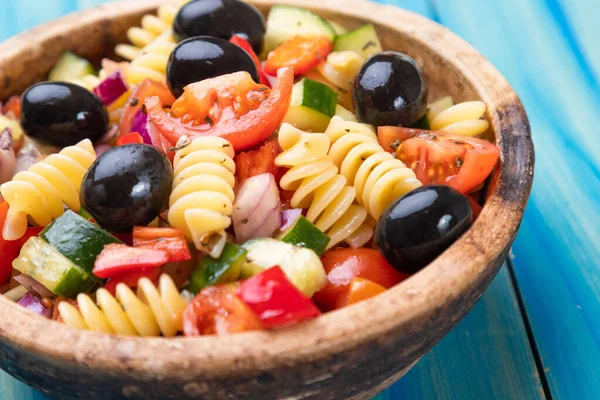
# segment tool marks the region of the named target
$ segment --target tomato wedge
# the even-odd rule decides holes
[[[232,333],[264,329],[261,321],[254,313],[235,293],[235,286],[231,285],[218,285],[206,288],[199,292],[185,310],[183,318],[183,328],[185,336],[196,336],[216,334],[217,335],[223,335]]]
[[[290,102],[293,83],[293,72],[291,68],[283,68],[278,73],[277,83],[273,89],[255,83],[247,72],[238,72],[209,79],[188,85],[184,90],[184,94],[172,105],[170,115],[166,113],[159,98],[155,97],[146,98],[145,103],[147,111],[153,123],[170,143],[175,144],[181,136],[187,136],[191,139],[202,136],[220,136],[230,141],[236,151],[242,151],[264,142],[280,125],[287,112]]]
[[[404,280],[409,276],[393,268],[377,250],[366,248],[338,248],[338,249],[326,251],[321,258],[324,267],[327,274],[327,285],[313,296],[313,300],[325,310],[331,310],[347,304],[349,293],[353,279],[358,277],[366,279],[387,289]]]
[[[296,36],[281,44],[281,45],[269,53],[267,60],[264,66],[264,72],[269,75],[275,75],[279,68],[288,67],[293,67],[295,75],[299,75],[310,70],[326,58],[333,49],[333,44],[328,38],[320,36],[310,37]]]
[[[257,149],[239,153],[235,156],[236,167],[236,171],[239,181],[241,182],[248,178],[265,173],[271,173],[278,181],[280,177],[281,168],[275,165],[275,158],[281,153],[281,149],[278,143],[274,140],[270,140]]]
[[[133,132],[128,134],[127,134],[118,139],[117,143],[116,144],[117,146],[121,146],[127,144],[141,144],[143,143],[143,139],[139,133],[137,132]]]
[[[256,66],[259,75],[260,83],[269,87],[271,86],[269,81],[262,70],[260,61],[249,42],[243,37],[239,35],[233,35],[230,40],[230,42],[240,47],[244,50],[250,55],[254,62]]]
[[[406,128],[394,126],[381,126],[377,128],[378,143],[387,151],[391,153],[395,153],[396,151],[404,141],[417,134],[424,131],[420,129]]]
[[[158,96],[162,105],[165,106],[171,106],[175,100],[168,87],[165,83],[158,82],[146,79],[135,88],[131,94],[127,103],[125,109],[120,125],[120,136],[123,136],[131,132],[131,126],[133,118],[144,103],[144,101],[147,97]]]
[[[495,166],[498,160],[500,152],[499,148],[490,142],[478,138],[468,137],[442,132],[410,129],[409,139],[404,140],[396,152],[396,156],[414,170],[417,177],[424,185],[433,184],[444,184],[452,187],[463,193],[468,192],[484,182]],[[397,127],[397,130],[406,129]]]
[[[190,260],[191,256],[186,239],[185,240],[184,232],[179,229],[173,228],[164,228],[142,227],[137,226],[133,228],[133,243],[134,247],[158,250],[163,250],[167,252],[169,256],[169,262],[174,262]]]

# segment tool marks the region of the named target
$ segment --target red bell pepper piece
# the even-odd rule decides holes
[[[104,287],[107,290],[114,296],[116,291],[116,287],[118,283],[125,283],[128,287],[133,288],[137,287],[138,282],[141,278],[145,277],[156,283],[162,272],[162,267],[152,267],[148,268],[141,269],[137,271],[130,271],[117,274],[111,277]]]
[[[137,132],[133,132],[128,134],[127,134],[119,138],[117,142],[117,146],[121,146],[127,144],[144,144],[143,139],[139,133]]]
[[[97,258],[94,265],[93,274],[101,278],[109,278],[122,273],[136,271],[153,267],[160,267],[169,261],[169,256],[167,250],[129,247],[123,244],[110,244],[105,246],[103,250]]]
[[[239,35],[233,35],[230,40],[231,43],[236,45],[246,51],[250,55],[254,62],[256,66],[259,76],[260,83],[265,85],[271,87],[270,83],[268,79],[262,69],[260,61],[249,42],[243,37]]]
[[[12,271],[12,261],[18,257],[21,248],[30,237],[39,235],[43,227],[32,227],[27,229],[25,234],[19,239],[11,241],[3,239],[1,232],[2,232],[8,211],[9,207],[7,202],[3,201],[0,205],[0,284],[7,282],[10,278]]]
[[[237,295],[262,321],[265,328],[277,328],[297,323],[317,316],[321,313],[314,303],[289,282],[286,276],[279,266],[274,266],[242,282],[236,290]]]
[[[135,226],[133,230],[133,243],[134,247],[159,250],[163,250],[167,252],[169,256],[169,261],[173,262],[190,260],[191,256],[186,239],[182,230],[174,228],[165,228],[139,227]]]

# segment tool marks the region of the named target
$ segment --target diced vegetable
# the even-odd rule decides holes
[[[40,236],[51,245],[59,252],[91,275],[97,257],[102,251],[105,245],[113,243],[122,243],[121,241],[106,231],[70,210],[66,210],[64,214],[54,221],[41,232]]]
[[[217,335],[224,335],[232,333],[259,330],[263,328],[262,322],[254,313],[235,293],[235,287],[232,285],[219,285],[205,288],[192,300],[185,310],[183,317],[183,328],[185,336],[196,336],[216,334]]]
[[[280,221],[281,221],[280,230],[283,231],[287,230],[291,226],[295,223],[298,218],[302,215],[302,209],[298,208],[293,208],[282,211]]]
[[[338,309],[368,299],[386,291],[386,288],[376,283],[364,278],[357,277],[352,279],[347,287],[336,299],[335,309]]]
[[[90,62],[83,58],[76,55],[69,51],[66,51],[59,57],[49,74],[48,79],[51,81],[60,81],[73,82],[87,75],[95,75],[96,72]]]
[[[348,30],[339,24],[330,20],[328,20],[328,21],[333,28],[337,36],[342,35],[348,32]]]
[[[133,132],[127,135],[120,137],[115,145],[120,146],[128,144],[133,144],[137,143],[140,144],[144,143],[144,140],[141,135],[137,132]]]
[[[18,304],[33,312],[37,314],[45,317],[50,318],[52,314],[52,310],[47,308],[42,304],[41,300],[35,297],[30,294],[26,294],[19,300]]]
[[[246,179],[264,173],[271,173],[277,181],[280,176],[282,168],[275,165],[274,159],[281,153],[281,149],[276,140],[270,140],[257,149],[238,153],[235,158],[236,166],[236,172],[239,182],[242,182]]]
[[[193,293],[197,293],[202,289],[208,286],[227,283],[236,281],[239,277],[243,265],[245,264],[247,251],[240,246],[232,243],[226,243],[220,257],[216,259],[207,255],[203,258],[198,266],[192,273],[190,277],[190,281],[186,289]]]
[[[133,230],[133,245],[135,247],[167,251],[169,258],[169,262],[174,262],[190,260],[191,256],[184,232],[180,229],[172,228],[136,227]]]
[[[0,113],[18,120],[20,117],[20,113],[21,109],[20,104],[20,95],[12,95],[6,102],[0,106]]]
[[[158,267],[163,265],[169,261],[169,253],[165,250],[159,250],[131,247],[121,244],[110,244],[105,247],[96,260],[93,271],[94,275],[103,278],[109,278],[118,274],[145,269],[152,267]]]
[[[352,51],[360,55],[366,59],[373,55],[383,51],[381,44],[374,27],[372,24],[367,24],[353,31],[341,35],[336,38],[334,47],[334,51]]]
[[[365,248],[354,249],[350,248],[340,248],[325,252],[321,259],[327,275],[327,283],[323,289],[316,293],[313,299],[322,309],[329,310],[336,309],[340,305],[347,305],[349,292],[352,279],[357,277],[367,279],[387,289],[406,279],[409,275],[398,271],[391,266],[377,250]],[[361,288],[357,287],[356,292]]]
[[[280,267],[274,266],[242,282],[236,291],[237,296],[261,319],[265,328],[277,328],[301,322],[315,317],[321,314],[319,310],[314,303],[295,287],[288,279]]]
[[[263,67],[264,72],[268,75],[273,76],[277,74],[278,69],[286,67],[293,67],[295,75],[300,75],[310,70],[316,66],[327,57],[333,48],[333,44],[329,38],[322,36],[309,37],[301,36],[296,36],[286,41],[269,53],[266,61]]]
[[[2,294],[4,297],[12,301],[17,302],[27,294],[28,292],[27,288],[21,285],[19,285]]]
[[[250,276],[261,270],[267,269],[276,266],[280,266],[287,276],[290,281],[302,292],[308,297],[312,297],[315,292],[319,290],[326,284],[327,280],[326,274],[322,264],[315,252],[309,249],[295,246],[275,239],[267,238],[258,238],[241,245],[248,251],[247,258],[247,263],[243,268],[242,275],[246,276]]]
[[[131,288],[137,287],[140,279],[144,277],[147,278],[153,282],[156,282],[159,278],[162,272],[162,267],[151,267],[133,271],[129,271],[114,275],[108,281],[104,287],[109,292],[114,296],[116,292],[116,288],[117,284],[122,283],[126,285]]]
[[[295,84],[293,88],[290,106],[284,120],[302,130],[311,130],[317,132],[323,132],[327,127],[331,118],[336,112],[336,107],[339,95],[325,84],[305,78]]]
[[[116,70],[99,83],[99,85],[93,89],[93,93],[99,97],[106,106],[110,105],[118,99],[125,93],[128,91],[128,86],[120,70]]]
[[[54,294],[30,276],[22,273],[12,278],[19,283],[24,287],[27,288],[28,292],[36,296],[41,298],[45,297],[47,298],[51,298],[55,297]]]
[[[270,87],[272,86],[270,82],[264,73],[259,59],[251,45],[242,35],[235,34],[231,37],[230,42],[240,47],[248,53],[254,61],[259,75],[260,83],[266,85]]]
[[[78,294],[88,292],[99,283],[99,280],[75,264],[55,249],[48,243],[39,237],[31,237],[24,245],[19,255],[13,262],[13,267],[18,271],[22,273],[27,274],[43,285],[53,293],[60,296],[72,298]]]
[[[300,215],[292,224],[275,237],[282,241],[301,247],[305,247],[314,251],[319,256],[321,256],[325,250],[330,240],[329,237],[315,226],[307,219],[304,216]]]
[[[278,188],[274,176],[268,172],[248,178],[244,181],[238,191],[233,207],[232,220],[237,242],[241,243],[256,237],[271,237],[280,225],[280,217],[281,207]]]
[[[295,36],[303,36],[307,37],[316,36],[324,36],[333,42],[336,36],[335,30],[330,23],[321,17],[305,9],[286,5],[276,5],[271,8],[266,24],[266,31],[263,48],[263,54],[267,54],[285,41]]]

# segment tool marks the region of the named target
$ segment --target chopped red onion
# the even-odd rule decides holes
[[[38,282],[32,277],[28,275],[24,274],[19,274],[13,278],[19,283],[25,287],[29,292],[40,297],[54,298],[56,296],[44,286]]]
[[[104,79],[98,86],[93,89],[94,94],[98,96],[106,106],[110,105],[115,101],[128,90],[127,84],[120,70],[117,70]]]
[[[154,139],[151,135],[148,128],[149,122],[150,121],[147,114],[143,112],[143,107],[136,112],[132,119],[130,131],[139,133],[142,138],[144,143],[150,145],[157,145]]]
[[[302,214],[302,209],[291,209],[285,210],[281,213],[280,224],[280,230],[283,231],[285,230],[295,222]]]
[[[47,308],[42,304],[41,300],[35,297],[30,294],[26,294],[21,300],[19,300],[18,304],[37,314],[41,315],[47,318],[51,318],[52,310]]]

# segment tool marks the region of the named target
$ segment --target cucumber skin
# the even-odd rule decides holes
[[[61,282],[52,292],[59,296],[70,298],[75,298],[80,293],[89,293],[94,287],[99,286],[102,282],[100,279],[77,268],[71,268],[63,277]]]
[[[338,103],[339,95],[326,85],[309,79],[303,78],[302,80],[295,84],[293,90],[302,91],[301,101],[298,105],[307,107],[312,109],[331,118],[335,115],[337,103]]]
[[[103,249],[106,244],[117,243],[123,243],[121,241],[104,230],[77,214],[70,210],[66,210],[64,214],[49,225],[40,233],[40,237],[42,238],[68,259],[91,275],[97,257]]]
[[[383,51],[382,47],[373,25],[372,24],[368,24],[347,33],[337,37],[334,46],[334,51],[353,51],[362,56],[366,59],[373,55]]]
[[[196,269],[192,272],[189,283],[185,289],[192,293],[196,294],[206,287],[214,285],[232,282],[238,279],[242,268],[245,263],[247,251],[240,246],[231,243],[227,243],[224,248],[222,253],[219,259],[215,259],[207,255],[202,260]]]
[[[324,253],[328,243],[329,243],[330,239],[326,234],[322,232],[303,216],[300,216],[296,222],[284,232],[278,235],[277,239],[300,247],[304,247],[312,250],[320,257]],[[300,230],[300,233],[293,234],[295,229]]]

